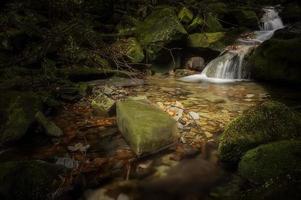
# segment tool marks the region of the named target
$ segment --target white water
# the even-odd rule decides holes
[[[244,60],[245,56],[249,54],[256,47],[263,42],[271,38],[276,30],[283,28],[284,26],[280,17],[277,12],[273,7],[263,8],[264,14],[260,21],[260,31],[253,32],[254,35],[251,39],[250,37],[244,38],[239,38],[236,45],[231,46],[227,47],[222,54],[207,64],[205,68],[202,73],[181,78],[180,80],[186,82],[196,82],[205,81],[209,82],[222,83],[240,81],[248,80],[249,76],[248,70],[244,66]]]

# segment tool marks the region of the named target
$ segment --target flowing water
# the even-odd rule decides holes
[[[195,82],[204,81],[221,83],[239,81],[248,80],[250,75],[244,64],[245,58],[250,52],[263,42],[271,38],[276,30],[283,28],[284,26],[280,17],[279,16],[277,11],[272,7],[263,8],[264,14],[260,21],[260,31],[253,32],[254,37],[240,38],[236,41],[237,44],[227,47],[222,54],[215,59],[208,63],[208,64],[201,74],[193,75],[181,78],[180,80],[186,82]]]

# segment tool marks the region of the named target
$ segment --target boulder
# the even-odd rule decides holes
[[[47,118],[43,113],[39,111],[39,112],[36,113],[35,117],[37,121],[43,128],[46,134],[50,136],[59,137],[63,135],[63,131],[53,122],[48,119]]]
[[[202,71],[203,70],[205,66],[205,62],[204,58],[200,57],[193,57],[189,58],[186,62],[185,67],[188,67],[186,68],[194,70],[198,71]]]
[[[122,134],[129,144],[134,152],[139,156],[144,154],[148,154],[153,153],[162,149],[175,142],[178,138],[177,124],[175,120],[169,116],[169,115],[158,108],[152,105],[148,102],[143,100],[138,101],[132,100],[118,101],[116,107],[117,117],[117,121],[118,127]]]
[[[300,137],[301,123],[301,119],[300,115],[283,104],[278,102],[269,101],[250,109],[240,116],[235,119],[229,124],[227,126],[220,139],[219,147],[218,149],[221,161],[228,163],[237,163],[244,154],[249,150],[258,146],[259,145],[268,143],[274,141]]]
[[[206,27],[205,25],[205,31],[208,32],[219,32],[224,30],[216,15],[211,13],[209,13],[206,18],[205,23]]]
[[[147,17],[144,22],[137,26],[136,35],[138,40],[142,46],[146,51],[149,60],[151,61],[156,59],[159,53],[163,48],[163,47],[172,42],[181,40],[187,33],[185,29],[179,21],[177,17],[173,8],[167,7],[159,8],[154,10],[152,14]]]
[[[209,48],[215,50],[219,49],[223,49],[224,45],[220,41],[224,38],[225,34],[224,32],[217,32],[213,33],[198,33],[190,34],[188,38],[187,45],[188,47],[197,48]]]
[[[285,140],[283,141],[273,142],[268,144],[262,145],[254,149],[248,151],[242,158],[239,164],[239,174],[243,177],[254,183],[263,184],[269,181],[273,180],[290,178],[291,179],[300,178],[301,172],[301,161],[300,157],[301,153],[301,141],[289,140]]]
[[[15,141],[23,137],[26,133],[29,127],[35,120],[35,115],[38,111],[42,109],[42,102],[39,96],[33,93],[29,92],[28,93],[24,92],[6,92],[0,100],[1,109],[0,107],[1,114],[0,119],[0,144],[11,142]]]
[[[115,101],[104,94],[101,94],[92,100],[91,104],[94,114],[102,116],[105,116],[113,114],[114,104],[115,106]]]
[[[301,81],[301,58],[299,54],[301,51],[301,34],[294,33],[290,33],[289,29],[285,35],[283,32],[286,30],[280,30],[278,31],[283,33],[277,34],[279,32],[277,31],[272,39],[266,41],[256,49],[254,53],[250,58],[251,74],[253,78],[260,80],[274,82],[283,82],[295,84],[299,84]]]
[[[129,60],[130,62],[135,63],[143,62],[144,56],[143,50],[139,43],[135,38],[131,37],[131,38],[119,40],[112,46],[117,49],[116,50],[120,56],[126,56]]]
[[[196,16],[188,26],[188,30],[190,31],[201,30],[201,29],[204,24],[204,19],[198,16],[197,17]]]
[[[56,165],[47,163],[42,161],[34,160],[32,161],[12,161],[1,163],[0,168],[0,195],[1,199],[10,200],[35,200],[50,199],[51,197],[50,195],[56,190],[61,182],[57,181],[58,176],[64,172],[64,167]]]
[[[181,9],[178,14],[178,18],[180,21],[181,22],[185,24],[187,24],[192,21],[193,17],[193,15],[192,10],[191,12],[188,8],[185,7],[181,8]]]

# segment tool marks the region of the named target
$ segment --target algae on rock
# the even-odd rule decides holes
[[[118,127],[121,132],[131,147],[134,152],[139,156],[145,154],[153,153],[175,142],[178,139],[177,122],[166,113],[144,100],[137,101],[133,100],[118,101],[116,106],[117,116],[117,121]]]
[[[221,161],[232,163],[237,163],[240,159],[247,151],[260,145],[275,141],[300,137],[301,123],[301,119],[300,115],[283,104],[278,102],[269,101],[255,107],[247,111],[243,114],[232,121],[225,129],[220,139],[219,152]]]

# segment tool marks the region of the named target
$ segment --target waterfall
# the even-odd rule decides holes
[[[254,31],[252,39],[251,37],[243,38],[239,38],[236,42],[237,44],[230,46],[226,47],[222,54],[207,64],[205,68],[202,73],[181,78],[180,80],[186,82],[195,82],[204,81],[220,83],[239,81],[247,80],[249,78],[249,74],[247,69],[245,69],[244,64],[245,56],[249,54],[256,47],[263,42],[271,38],[276,30],[283,28],[284,26],[280,17],[279,16],[277,11],[272,7],[263,8],[264,13],[260,21],[260,31]]]

